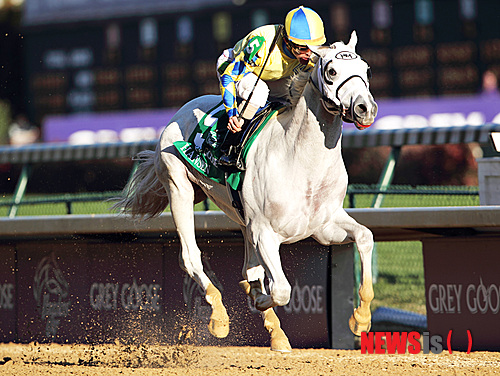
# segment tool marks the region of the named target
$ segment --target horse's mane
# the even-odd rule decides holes
[[[288,99],[292,106],[295,106],[300,98],[307,83],[310,77],[311,71],[308,72],[300,71],[289,79],[288,86]]]

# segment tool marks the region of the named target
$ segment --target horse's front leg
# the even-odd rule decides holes
[[[291,287],[284,273],[282,266],[279,252],[280,242],[276,233],[268,229],[264,226],[260,226],[253,224],[251,228],[247,228],[247,238],[251,246],[255,251],[255,256],[260,264],[264,268],[265,272],[269,279],[269,283],[270,295],[259,294],[256,298],[256,308],[262,311],[275,306],[283,306],[289,303],[291,292]]]
[[[368,332],[371,327],[371,315],[370,304],[374,297],[372,277],[372,252],[374,243],[372,232],[365,227],[360,225],[354,235],[361,262],[361,270],[362,276],[361,285],[359,289],[360,305],[357,309],[355,309],[349,321],[349,325],[351,330],[355,335],[360,336],[362,332]]]
[[[264,321],[264,326],[271,336],[271,345],[270,347],[272,351],[285,352],[291,352],[292,349],[289,341],[285,333],[281,327],[280,321],[273,308],[269,308],[260,313]],[[262,294],[262,286],[260,281],[254,281],[249,283],[248,281],[241,281],[239,284],[243,291],[255,301],[255,296],[258,294]]]
[[[360,305],[354,311],[349,321],[349,326],[351,330],[355,335],[360,336],[362,332],[366,332],[370,330],[371,326],[371,317],[370,304],[374,297],[371,266],[372,260],[373,240],[373,236],[370,230],[364,226],[358,223],[342,209],[338,211],[334,217],[334,221],[326,224],[322,231],[313,236],[322,244],[340,244],[354,241],[360,254],[362,273],[361,285],[359,289]]]
[[[252,300],[258,310],[258,303],[267,302],[271,299],[269,295],[265,294],[265,290],[264,281],[265,273],[251,244],[245,240],[245,261],[243,271],[244,280],[238,283],[243,290]],[[271,345],[270,347],[272,351],[287,352],[291,352],[291,346],[285,333],[281,328],[279,319],[273,308],[266,308],[261,313],[264,322],[264,326],[271,336]]]

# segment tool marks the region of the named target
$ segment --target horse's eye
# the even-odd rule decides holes
[[[329,66],[328,67],[328,63],[327,66],[324,71],[324,80],[326,84],[331,85],[333,84],[333,80],[334,76],[336,76],[337,73],[333,67]]]

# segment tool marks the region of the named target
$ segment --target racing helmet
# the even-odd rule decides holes
[[[285,30],[287,38],[292,42],[298,45],[309,45],[318,46],[324,44],[326,41],[324,30],[323,22],[320,16],[313,10],[303,6],[301,6],[290,11],[285,18]]]

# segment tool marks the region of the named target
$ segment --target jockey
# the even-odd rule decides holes
[[[281,25],[268,25],[259,27],[250,33],[233,47],[224,51],[217,61],[217,71],[224,105],[229,118],[226,138],[221,148],[224,154],[220,159],[219,163],[224,166],[234,166],[238,157],[238,146],[241,137],[236,135],[253,117],[259,108],[265,106],[270,92],[269,84],[289,77],[299,71],[311,71],[314,65],[310,60],[312,53],[307,45],[318,46],[324,44],[326,40],[322,19],[316,12],[309,8],[301,6],[287,13],[283,33]],[[278,97],[283,96],[283,85],[274,85],[277,89],[276,93],[271,89],[271,95]],[[270,51],[275,37],[277,38],[274,48]],[[237,97],[242,99],[241,104],[237,104]],[[250,101],[246,103],[249,97]]]

